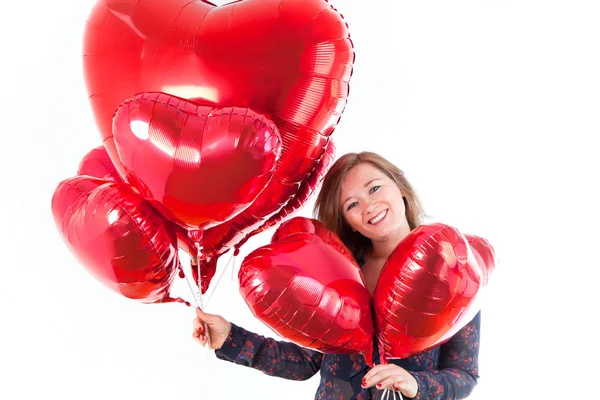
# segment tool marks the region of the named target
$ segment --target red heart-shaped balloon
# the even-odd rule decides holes
[[[80,175],[84,175],[109,181],[118,182],[122,182],[123,180],[116,169],[105,148],[101,145],[89,151],[82,159],[78,167],[77,174]]]
[[[275,215],[273,216],[259,228],[252,232],[253,235],[264,231],[275,225],[281,221],[289,217],[299,209],[311,196],[316,190],[316,189],[321,183],[335,159],[336,148],[333,140],[331,139],[328,144],[326,151],[312,175],[316,179],[306,181],[300,188],[294,199],[290,202]]]
[[[126,181],[132,185],[168,219],[193,229],[202,229],[222,223],[243,211],[264,189],[273,175],[281,150],[281,143],[276,126],[263,116],[245,108],[216,108],[198,105],[190,101],[164,94],[147,94],[135,96],[120,106],[113,120],[113,139],[120,160],[116,166]]]
[[[467,240],[474,255],[477,260],[477,264],[482,267],[482,284],[487,286],[489,277],[493,272],[497,263],[495,250],[487,239],[471,234],[466,234],[464,235]]]
[[[58,186],[52,199],[52,209],[56,225],[60,234],[80,263],[97,279],[104,285],[126,297],[148,303],[174,301],[169,295],[169,288],[175,277],[179,264],[177,252],[177,239],[174,231],[159,213],[126,183],[111,182],[84,176],[78,176],[62,181]]]
[[[283,144],[283,150],[273,178],[251,206],[229,221],[204,232],[203,245],[206,251],[219,254],[239,242],[251,231],[294,200],[299,192],[301,200],[306,198],[303,191],[312,188],[319,178],[316,174],[331,135],[346,105],[354,54],[347,26],[342,17],[326,0],[244,0],[217,7],[208,2],[183,0],[98,0],[86,24],[84,44],[84,72],[91,105],[106,148],[113,161],[118,162],[119,156],[111,137],[111,120],[118,106],[128,98],[143,92],[163,92],[183,98],[223,107],[242,106],[263,114],[278,126]]]
[[[372,357],[373,322],[370,295],[365,286],[361,271],[349,251],[339,238],[317,221],[300,217],[296,217],[282,224],[273,237],[271,244],[255,250],[244,259],[239,274],[240,292],[255,316],[281,336],[300,345],[328,353],[349,353],[362,352],[370,364]]]
[[[476,257],[467,240],[457,229],[443,224],[435,224],[418,226],[399,244],[386,261],[373,295],[375,316],[380,352],[383,359],[404,358],[429,349],[440,344],[449,339],[475,316],[479,305],[476,299],[483,285],[487,284],[487,276],[494,266],[484,262],[483,257]]]

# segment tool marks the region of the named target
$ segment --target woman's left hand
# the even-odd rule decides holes
[[[418,392],[418,384],[414,376],[404,369],[394,364],[380,364],[374,366],[365,376],[362,383],[363,388],[367,388],[375,385],[378,389],[382,390],[388,388],[400,392],[405,396],[409,398],[414,398]]]

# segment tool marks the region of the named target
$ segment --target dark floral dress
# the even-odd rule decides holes
[[[294,380],[305,380],[310,378],[320,370],[321,380],[315,396],[315,400],[363,400],[380,398],[384,391],[373,388],[365,389],[361,387],[362,380],[369,369],[362,354],[325,354],[298,346],[292,343],[263,337],[232,324],[232,329],[227,339],[221,348],[215,352],[218,358],[257,369],[269,375]],[[477,382],[478,376],[478,359],[480,335],[480,312],[475,318],[448,341],[440,346],[404,359],[389,361],[411,372],[418,383],[418,392],[415,398],[421,400],[464,399],[470,394]],[[374,360],[379,360],[378,349],[374,350]]]

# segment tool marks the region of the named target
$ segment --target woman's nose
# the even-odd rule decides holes
[[[366,205],[365,210],[367,214],[368,214],[372,212],[376,209],[376,203],[374,202],[370,202]]]

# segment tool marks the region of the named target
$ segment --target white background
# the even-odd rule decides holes
[[[600,124],[600,7],[596,1],[555,1],[543,0],[379,2],[331,0],[348,21],[357,54],[348,107],[334,135],[340,155],[348,151],[376,150],[403,168],[416,187],[431,218],[488,238],[495,245],[500,261],[484,307],[480,361],[480,381],[471,399],[594,398],[598,332],[591,327],[598,318],[599,161],[597,140]],[[222,361],[190,339],[193,310],[182,305],[142,305],[105,289],[78,264],[62,242],[51,218],[50,200],[58,181],[74,175],[81,157],[100,142],[84,88],[81,51],[84,25],[92,0],[7,2],[1,13],[1,194],[1,264],[0,398],[5,399],[235,399],[312,399],[319,376],[302,383],[267,377],[259,372]],[[254,318],[238,294],[236,282],[227,271],[207,309],[218,313],[246,328],[271,336],[270,330]],[[240,257],[268,241],[272,231],[248,242]],[[312,202],[300,214],[310,216]]]

